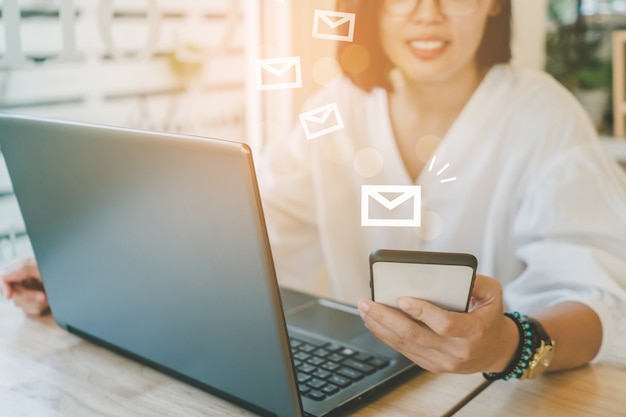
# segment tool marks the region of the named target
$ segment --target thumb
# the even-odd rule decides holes
[[[488,300],[500,297],[502,292],[502,287],[500,283],[496,280],[487,276],[481,275],[476,275],[476,277],[472,291],[472,295],[477,301],[484,300]]]
[[[482,311],[482,308],[488,306],[492,306],[497,309],[503,309],[503,295],[502,286],[498,280],[482,275],[477,275],[472,292],[469,310],[471,312]]]

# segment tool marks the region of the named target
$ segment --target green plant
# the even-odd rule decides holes
[[[556,9],[557,3],[550,2],[550,18],[555,24],[555,28],[547,33],[546,40],[546,52],[547,56],[546,71],[553,75],[556,79],[572,91],[588,89],[610,88],[612,83],[612,64],[610,60],[600,58],[599,51],[605,35],[603,28],[593,27],[587,23],[586,19],[580,12],[580,1],[576,2],[576,16],[573,23],[564,23],[561,17],[562,13]]]
[[[591,65],[587,67],[580,68],[576,74],[578,79],[578,87],[581,89],[609,89],[612,85],[612,63],[609,61],[601,61],[594,65]]]

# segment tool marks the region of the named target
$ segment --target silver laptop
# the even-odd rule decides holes
[[[88,340],[131,357],[262,415],[285,417],[339,415],[373,393],[399,382],[418,369],[410,361],[380,343],[365,329],[354,307],[278,288],[251,153],[244,143],[0,114],[0,144],[49,297],[52,314],[61,327]]]

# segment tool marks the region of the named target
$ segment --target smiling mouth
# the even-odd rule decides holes
[[[416,40],[410,42],[409,45],[414,49],[422,51],[435,51],[443,48],[446,44],[446,42],[438,40],[430,40],[420,41]]]

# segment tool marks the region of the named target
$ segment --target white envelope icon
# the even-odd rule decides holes
[[[310,140],[344,128],[344,124],[339,112],[336,102],[326,105],[298,115],[303,127],[306,137]]]
[[[256,72],[257,86],[259,90],[269,90],[302,88],[302,74],[300,57],[286,57],[284,58],[260,59],[256,60]]]
[[[362,226],[379,226],[402,227],[421,227],[421,186],[375,185],[362,185],[362,203],[361,222]],[[373,204],[378,203],[388,211],[391,215],[387,218],[372,218],[370,215],[370,202]],[[412,204],[407,212],[411,214],[406,218],[392,218],[393,211],[400,208]],[[399,195],[390,200],[381,193],[391,193]]]
[[[316,9],[314,14],[313,31],[312,35],[314,38],[351,42],[353,41],[356,20],[356,16],[354,13],[350,13],[322,10]]]

